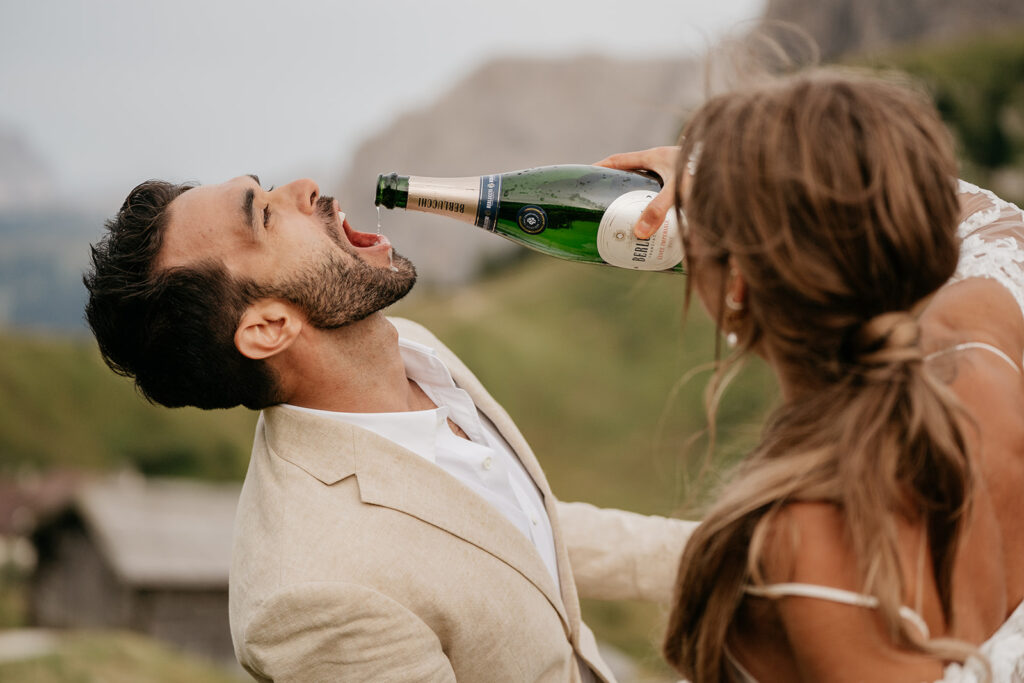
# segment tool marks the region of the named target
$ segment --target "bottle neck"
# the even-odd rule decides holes
[[[401,176],[396,173],[379,175],[377,185],[375,201],[375,206],[382,206],[387,209],[406,208],[408,199],[409,181],[409,176]]]
[[[481,201],[481,177],[438,178],[418,176],[400,176],[396,174],[379,175],[375,204],[391,209],[396,208],[440,215],[484,227],[477,219]]]

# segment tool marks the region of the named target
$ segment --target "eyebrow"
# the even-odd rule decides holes
[[[242,199],[241,208],[244,222],[249,226],[249,234],[253,242],[257,240],[258,232],[259,228],[257,218],[254,212],[254,203],[255,193],[254,189],[250,187],[245,190]],[[257,185],[261,185],[259,178],[254,174],[245,174],[250,178],[255,181]]]

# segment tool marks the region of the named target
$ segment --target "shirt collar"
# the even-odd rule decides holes
[[[416,381],[432,401],[438,406],[448,408],[450,412],[446,414],[463,429],[472,441],[481,444],[487,443],[478,410],[471,396],[456,384],[448,368],[434,349],[414,341],[400,338],[399,346],[408,377]]]
[[[382,413],[354,413],[323,410],[284,404],[284,407],[344,422],[368,430],[386,438],[436,464],[436,445],[440,428],[448,429],[446,422],[451,412],[445,405],[432,410]],[[399,338],[399,349],[408,376],[422,386],[428,387],[457,388],[447,368],[432,348],[406,338]],[[431,394],[432,400],[439,404],[438,398]]]
[[[400,337],[398,342],[400,354],[405,365],[407,376],[420,383],[454,387],[455,384],[451,374],[434,349],[414,341]]]

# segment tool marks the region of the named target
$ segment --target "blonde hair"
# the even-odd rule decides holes
[[[743,353],[756,345],[766,350],[778,370],[800,387],[768,420],[762,439],[721,493],[690,541],[681,560],[676,599],[664,645],[666,659],[695,683],[728,680],[723,648],[748,584],[756,580],[773,518],[788,502],[825,501],[841,509],[865,592],[874,596],[895,644],[946,659],[963,659],[970,647],[947,640],[922,641],[899,616],[904,588],[895,531],[898,517],[920,523],[927,532],[944,618],[952,623],[952,570],[972,485],[972,469],[956,422],[956,398],[924,366],[915,308],[953,275],[958,260],[956,164],[949,135],[928,99],[905,84],[835,69],[819,69],[710,99],[685,126],[678,171],[680,179],[689,164],[692,175],[684,209],[689,227],[723,266],[730,257],[749,287],[744,315],[737,328],[739,351],[722,364],[713,382],[719,382]],[[693,279],[701,276],[699,264],[690,264]],[[677,208],[685,203],[677,188]]]

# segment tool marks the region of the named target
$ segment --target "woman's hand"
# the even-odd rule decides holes
[[[679,151],[678,147],[664,146],[636,152],[614,154],[599,161],[594,165],[623,170],[633,170],[642,169],[654,172],[662,178],[663,188],[642,213],[634,228],[636,238],[645,239],[651,236],[663,223],[668,213],[673,208],[676,181],[675,172],[677,158]]]

